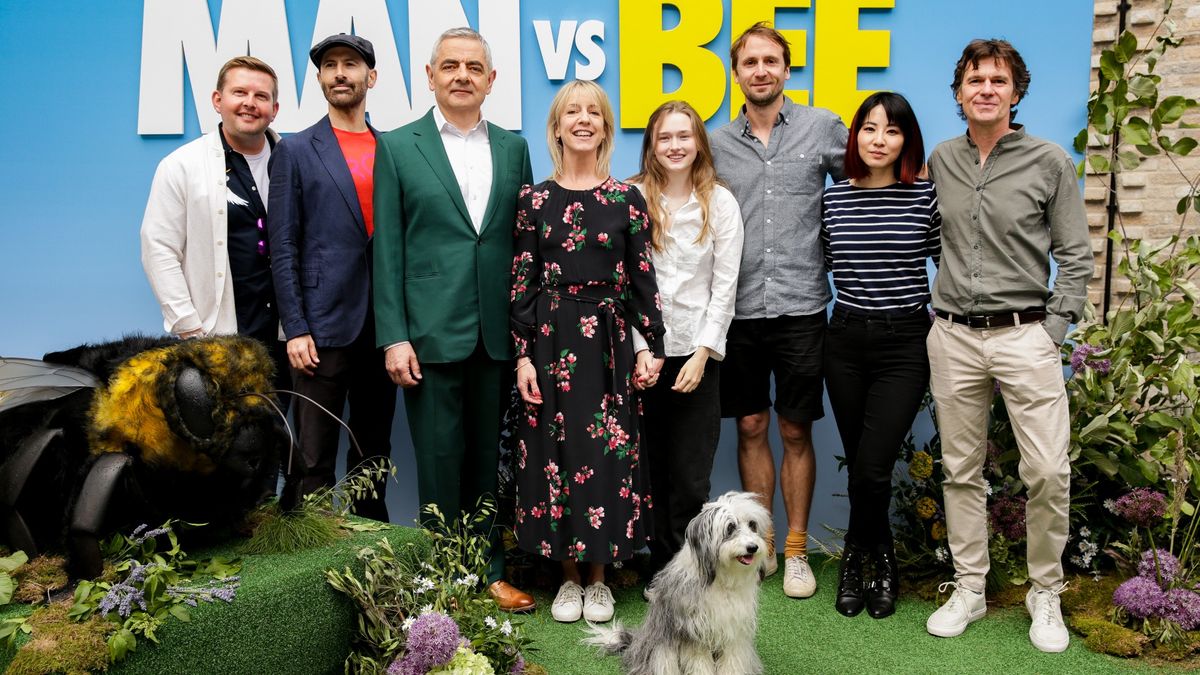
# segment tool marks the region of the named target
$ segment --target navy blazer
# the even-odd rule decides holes
[[[272,271],[282,329],[288,340],[309,333],[318,347],[341,347],[351,345],[371,319],[371,246],[353,179],[327,115],[311,127],[278,142],[271,155],[268,218]],[[377,139],[380,132],[369,127]]]

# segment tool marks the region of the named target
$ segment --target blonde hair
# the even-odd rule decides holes
[[[592,81],[574,80],[562,86],[554,97],[550,107],[547,123],[547,143],[553,165],[551,180],[560,178],[563,168],[563,150],[558,134],[558,121],[568,104],[577,98],[592,98],[600,109],[603,120],[603,137],[597,150],[595,171],[598,176],[605,177],[610,175],[611,158],[614,150],[615,120],[611,104],[604,90]]]
[[[235,57],[226,62],[220,69],[218,73],[216,88],[217,92],[223,92],[228,73],[234,69],[240,68],[265,73],[271,78],[273,83],[272,98],[274,103],[278,98],[278,78],[272,67],[263,61],[255,57],[247,55]]]
[[[677,113],[686,115],[691,121],[696,147],[696,157],[691,166],[690,180],[701,209],[701,229],[694,243],[701,244],[712,234],[710,219],[710,205],[715,186],[720,184],[715,168],[708,136],[702,119],[693,107],[685,101],[675,100],[663,103],[650,116],[643,138],[640,168],[640,172],[628,181],[639,184],[654,226],[650,229],[652,244],[656,251],[664,250],[666,233],[670,226],[670,215],[661,204],[662,191],[668,180],[667,171],[655,157],[655,149],[659,124],[668,114]]]

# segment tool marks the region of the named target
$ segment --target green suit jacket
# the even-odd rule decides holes
[[[377,341],[381,347],[409,340],[421,362],[448,363],[468,359],[481,333],[487,354],[496,360],[512,359],[509,312],[510,281],[517,196],[520,186],[533,182],[527,143],[520,136],[488,123],[493,175],[492,188],[480,232],[476,234],[431,112],[418,120],[386,134],[378,140],[374,172],[374,255],[373,286]]]

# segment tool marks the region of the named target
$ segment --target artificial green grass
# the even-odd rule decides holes
[[[1023,607],[1000,609],[989,607],[988,615],[972,624],[962,636],[948,639],[932,637],[925,630],[925,620],[936,608],[936,604],[902,596],[894,616],[878,621],[863,613],[853,618],[842,617],[833,607],[837,567],[814,554],[812,560],[819,587],[814,597],[798,601],[782,595],[782,571],[765,581],[761,589],[757,646],[767,674],[822,673],[1067,673],[1099,674],[1150,670],[1148,666],[1091,652],[1076,633],[1066,653],[1045,655],[1034,648],[1028,638],[1029,618]],[[619,658],[599,656],[595,650],[579,643],[586,630],[586,623],[559,624],[549,615],[554,593],[537,592],[538,610],[523,621],[536,649],[527,658],[546,667],[548,673],[575,675],[620,675]],[[640,626],[646,610],[640,586],[614,591],[617,618],[627,625]]]
[[[325,581],[324,570],[349,566],[362,572],[354,554],[386,536],[397,549],[411,542],[425,548],[429,544],[418,529],[394,527],[379,532],[358,532],[327,547],[283,555],[250,555],[242,557],[241,585],[233,602],[202,603],[192,610],[189,624],[171,618],[159,632],[160,646],[139,638],[137,650],[108,672],[133,675],[253,673],[342,673],[344,658],[349,654],[351,634],[356,620],[355,610],[348,598],[333,590]],[[213,549],[189,551],[190,557],[236,556],[240,540]],[[0,609],[0,619],[28,613],[28,606],[8,606]],[[12,655],[0,654],[0,670],[4,669]]]

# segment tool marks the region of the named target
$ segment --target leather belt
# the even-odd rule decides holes
[[[980,315],[957,315],[935,309],[936,316],[973,329],[983,329],[1002,328],[1043,321],[1046,316],[1045,311],[1039,310]]]

